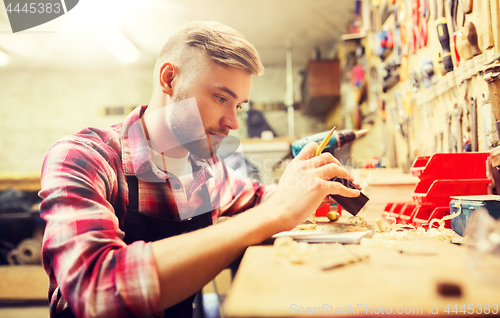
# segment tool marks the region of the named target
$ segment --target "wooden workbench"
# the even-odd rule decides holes
[[[444,242],[415,233],[410,233],[410,240],[392,241],[386,247],[371,247],[357,244],[345,245],[347,249],[355,248],[355,252],[369,255],[368,260],[325,271],[320,266],[336,257],[327,251],[321,251],[311,255],[303,264],[285,264],[277,258],[272,246],[255,246],[247,249],[224,305],[225,317],[285,317],[305,315],[314,316],[340,316],[355,315],[362,316],[386,314],[390,311],[395,315],[399,313],[416,316],[455,316],[461,309],[478,314],[480,305],[484,314],[485,305],[489,305],[491,317],[495,307],[500,316],[500,257],[491,257],[483,263],[494,275],[484,275],[470,266],[471,257],[466,247]],[[383,171],[372,171],[369,176],[360,176],[369,181],[363,190],[371,199],[360,213],[370,224],[381,214],[387,202],[410,201],[415,182],[411,176]],[[443,296],[438,291],[438,283],[452,283],[461,288],[461,296]],[[338,222],[345,222],[345,216]]]
[[[446,309],[453,315],[453,307],[459,314],[462,306],[477,314],[481,305],[484,313],[485,306],[489,305],[490,311],[497,307],[497,316],[500,311],[500,257],[489,261],[488,266],[496,266],[496,277],[488,276],[482,277],[479,272],[468,268],[469,256],[466,248],[415,234],[412,240],[399,242],[397,247],[389,248],[376,248],[356,245],[356,252],[364,252],[371,256],[367,260],[330,270],[322,270],[320,265],[328,260],[329,255],[325,252],[320,252],[302,264],[284,264],[278,261],[272,246],[255,246],[247,249],[224,306],[226,317],[285,317],[311,313],[317,316],[361,315],[404,312],[419,316],[427,316],[432,313],[448,316]],[[437,287],[440,282],[456,284],[461,288],[462,295],[445,297],[439,293]],[[411,252],[407,254],[398,252],[399,249]]]

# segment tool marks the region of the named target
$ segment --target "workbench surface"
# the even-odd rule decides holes
[[[352,249],[357,254],[368,254],[369,258],[360,262],[326,271],[320,267],[335,258],[329,251],[320,251],[307,258],[303,264],[285,264],[277,258],[272,245],[248,247],[224,304],[225,317],[285,317],[305,315],[314,316],[377,316],[391,311],[393,315],[436,316],[476,315],[488,311],[490,316],[500,316],[500,257],[490,257],[480,263],[485,269],[495,274],[483,275],[471,266],[472,256],[466,247],[444,242],[415,233],[408,233],[410,240],[394,241],[382,247],[373,247],[356,244],[343,245],[348,249]],[[396,173],[390,174],[386,171],[371,171],[369,176],[360,176],[371,182],[362,190],[371,199],[359,214],[374,226],[374,220],[381,215],[386,202],[410,202],[416,178],[411,183],[411,176]],[[443,296],[438,291],[438,283],[451,283],[461,288],[461,296]],[[349,213],[345,213],[338,223],[346,223]],[[388,183],[373,182],[388,179]]]
[[[500,261],[498,257],[487,260],[488,266],[497,266],[497,277],[481,276],[469,267],[470,256],[466,247],[443,242],[414,233],[411,240],[397,242],[389,248],[379,248],[356,245],[356,253],[368,253],[369,259],[327,271],[321,269],[321,264],[328,260],[328,253],[321,251],[301,264],[284,264],[278,260],[272,246],[255,246],[247,249],[224,306],[225,317],[285,317],[303,314],[315,314],[315,316],[342,315],[368,315],[404,313],[419,316],[426,316],[437,313],[446,316],[460,314],[461,309],[475,314],[488,312],[500,314]],[[440,282],[456,284],[461,288],[462,296],[444,296],[439,294],[437,286]],[[409,253],[400,253],[400,249]]]

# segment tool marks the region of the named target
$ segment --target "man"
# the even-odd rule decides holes
[[[314,157],[315,144],[309,144],[286,169],[277,188],[270,189],[249,180],[238,179],[216,155],[216,150],[230,130],[238,129],[237,109],[249,99],[252,76],[261,73],[263,69],[255,48],[233,29],[215,22],[192,22],[173,34],[160,53],[154,72],[154,91],[149,105],[136,108],[122,124],[104,129],[89,128],[60,140],[49,149],[42,169],[41,212],[47,223],[43,246],[43,263],[49,278],[50,317],[115,317],[144,316],[187,317],[191,315],[192,296],[241,254],[248,246],[259,243],[278,232],[291,229],[310,215],[330,193],[353,197],[360,193],[328,180],[336,176],[354,180],[329,153]],[[222,215],[231,215],[242,212],[229,220],[210,227]]]

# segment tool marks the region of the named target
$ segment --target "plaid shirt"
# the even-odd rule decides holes
[[[202,204],[200,194],[201,185],[206,184],[212,201],[216,203],[212,215],[214,223],[220,215],[231,215],[249,208],[258,203],[274,190],[249,179],[241,179],[231,170],[227,169],[219,158],[197,161],[199,168],[193,176],[191,190],[193,194],[187,197],[179,179],[170,177],[152,163],[141,126],[133,124],[139,120],[148,106],[139,106],[120,124],[104,129],[88,128],[59,140],[49,150],[43,164],[40,195],[43,199],[41,206],[41,216],[46,222],[43,249],[43,264],[49,278],[50,318],[69,305],[78,317],[92,316],[107,317],[152,316],[158,311],[160,291],[156,267],[150,243],[138,241],[126,246],[123,240],[125,234],[120,228],[124,221],[128,203],[128,189],[126,177],[134,175],[138,177],[139,199],[139,211],[151,216],[180,219],[179,212]],[[149,174],[164,182],[147,182],[141,176]]]

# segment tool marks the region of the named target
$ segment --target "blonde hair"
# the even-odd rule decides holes
[[[196,57],[198,52],[204,52],[204,55],[210,60],[217,63],[228,66],[247,70],[250,74],[259,75],[263,73],[264,69],[257,51],[253,45],[249,42],[239,33],[230,27],[218,22],[208,21],[194,21],[183,26],[171,35],[169,39],[160,51],[158,62],[162,62],[168,59],[177,63],[188,69],[195,67]]]

